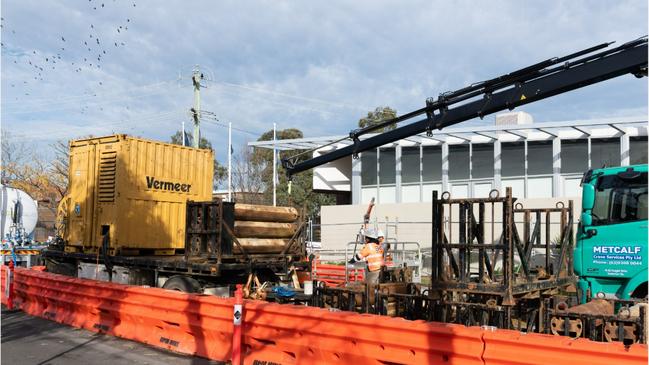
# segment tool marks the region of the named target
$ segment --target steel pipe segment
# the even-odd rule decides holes
[[[262,222],[252,221],[235,221],[234,228],[234,232],[237,237],[260,238],[291,238],[295,233],[297,229],[297,225],[293,223]]]
[[[239,243],[246,253],[255,254],[275,254],[283,252],[284,248],[290,243],[290,239],[257,238],[238,238]],[[234,249],[235,253],[240,252],[239,246],[235,244]]]
[[[288,223],[295,222],[298,217],[298,210],[292,207],[279,207],[236,203],[234,208],[235,220],[271,222],[279,222]]]

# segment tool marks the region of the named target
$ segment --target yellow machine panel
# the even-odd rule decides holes
[[[120,135],[109,136],[72,141],[70,145],[69,192],[58,210],[67,217],[67,226],[63,237],[67,241],[66,250],[70,252],[96,252],[102,245],[106,245],[106,252],[112,255],[137,255],[148,254],[155,255],[176,254],[185,247],[186,202],[190,200],[199,201],[208,201],[212,199],[213,164],[213,151],[188,147]]]

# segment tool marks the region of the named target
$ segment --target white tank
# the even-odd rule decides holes
[[[12,218],[16,209],[16,205],[19,204],[17,222],[22,224],[26,235],[31,235],[35,228],[38,220],[38,207],[37,202],[26,193],[21,190],[5,186],[0,184],[0,207],[1,211],[0,222],[0,237],[4,239],[5,235],[9,233],[11,227],[14,223]]]

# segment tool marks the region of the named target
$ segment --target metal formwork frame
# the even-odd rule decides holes
[[[568,263],[572,247],[573,203],[569,202],[567,207],[562,204],[552,208],[524,209],[520,203],[516,205],[509,186],[504,197],[499,196],[494,190],[487,199],[451,199],[450,194],[444,193],[441,198],[433,191],[432,257],[433,261],[430,289],[438,297],[460,302],[474,302],[469,297],[493,298],[497,299],[497,303],[507,306],[515,306],[518,299],[537,298],[574,282],[574,277]],[[533,249],[544,249],[546,256],[544,264],[539,267],[532,267],[530,257]],[[551,224],[558,224],[560,232],[558,241],[551,241]],[[523,238],[519,236],[515,215],[523,218]],[[552,254],[555,249],[560,249],[558,261],[552,260]],[[558,222],[551,220],[554,215],[560,215]],[[520,264],[515,267],[515,257]],[[541,240],[542,229],[545,237]],[[486,237],[488,227],[490,237]],[[496,217],[501,214],[500,222]],[[491,214],[486,219],[487,211]]]

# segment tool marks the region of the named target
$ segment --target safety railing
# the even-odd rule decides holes
[[[359,268],[351,269],[347,269],[345,265],[339,265],[323,263],[317,259],[312,262],[312,277],[316,280],[323,282],[330,286],[336,286],[343,285],[348,282],[364,281],[364,270]]]

